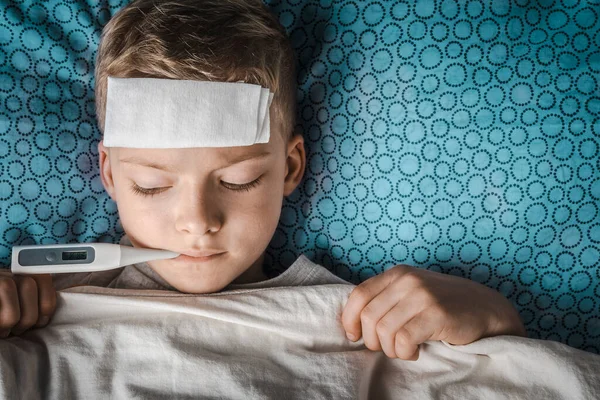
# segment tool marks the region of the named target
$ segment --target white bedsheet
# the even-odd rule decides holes
[[[157,399],[186,398],[257,399],[489,399],[600,399],[600,356],[575,349],[561,343],[506,336],[484,339],[468,345],[452,346],[439,341],[422,344],[419,361],[414,362],[388,358],[383,352],[374,352],[366,348],[362,339],[355,343],[346,339],[339,317],[353,285],[329,284],[312,286],[267,288],[202,295],[193,295],[162,291],[146,291],[82,286],[58,292],[57,312],[48,327],[27,331],[23,336],[0,340],[0,399],[69,398]]]

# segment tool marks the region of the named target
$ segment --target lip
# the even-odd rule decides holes
[[[218,257],[226,253],[224,252],[220,252],[222,253],[216,253],[206,256],[194,256],[186,254],[181,254],[177,257],[172,259],[173,261],[180,262],[204,262],[213,260]]]

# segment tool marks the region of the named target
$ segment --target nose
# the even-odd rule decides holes
[[[175,227],[179,231],[194,235],[201,235],[218,232],[221,228],[222,224],[222,211],[219,209],[217,196],[211,196],[210,189],[205,187],[201,189],[202,193],[197,189],[188,191],[188,194],[182,196],[177,206]]]

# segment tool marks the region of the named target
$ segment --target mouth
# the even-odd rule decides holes
[[[206,262],[211,261],[225,254],[225,252],[221,252],[223,253],[219,253],[213,254],[209,256],[203,256],[197,257],[186,255],[187,254],[182,254],[177,257],[172,259],[172,261],[185,263],[202,262]]]

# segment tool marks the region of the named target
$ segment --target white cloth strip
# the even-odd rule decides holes
[[[106,115],[104,137],[104,145],[108,147],[159,148],[218,147],[247,146],[257,143],[268,143],[270,136],[270,125],[269,110],[274,94],[260,85],[237,82],[223,82],[146,78],[118,78],[109,76],[108,81]]]

